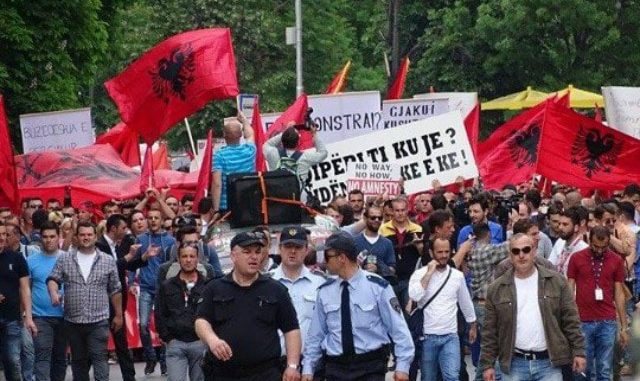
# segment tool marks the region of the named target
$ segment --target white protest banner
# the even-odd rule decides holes
[[[434,99],[449,98],[449,111],[458,110],[460,111],[463,118],[465,118],[473,109],[478,102],[477,92],[435,92],[433,93],[415,94],[413,99]]]
[[[347,192],[357,189],[363,192],[364,196],[375,196],[386,193],[390,196],[395,196],[400,194],[400,180],[401,178],[400,167],[394,163],[386,163],[358,162],[356,163],[349,163],[347,167]]]
[[[602,87],[602,92],[605,102],[605,109],[607,125],[635,138],[640,140],[640,87],[624,87],[612,86],[610,87]]]
[[[380,107],[381,103],[380,93],[376,91],[367,91],[365,92],[351,92],[335,94],[312,95],[308,97],[308,106],[314,109],[311,117],[318,126],[318,132],[319,136],[325,144],[337,142],[383,129],[383,121]]]
[[[94,144],[95,140],[95,132],[91,120],[91,108],[83,108],[81,109],[66,110],[51,112],[27,114],[20,115],[20,122],[23,146],[23,152],[26,154],[33,152],[38,152],[52,150],[71,149],[85,147]]]
[[[433,180],[438,180],[443,184],[453,183],[459,175],[467,179],[477,177],[478,172],[459,110],[414,122],[399,128],[386,129],[369,134],[366,139],[358,138],[349,139],[328,145],[328,155],[326,160],[314,166],[310,172],[313,192],[324,204],[337,195],[344,195],[347,191],[347,169],[350,163],[367,162],[382,164],[392,163],[400,167],[401,176],[405,179],[404,185],[405,193],[410,194],[431,189]]]
[[[272,124],[279,118],[282,113],[281,112],[277,112],[275,113],[265,113],[261,114],[261,116],[263,127],[264,132],[266,133]]]
[[[441,98],[439,99],[415,99],[387,100],[383,101],[382,110],[385,129],[427,118],[442,114],[449,111],[449,98]]]
[[[237,103],[237,109],[243,113],[247,119],[247,120],[251,121],[252,119],[254,106],[258,98],[258,94],[238,94],[236,99]]]

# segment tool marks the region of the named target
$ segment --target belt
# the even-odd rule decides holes
[[[513,356],[517,357],[522,358],[529,361],[533,360],[537,360],[548,359],[549,357],[548,351],[526,351],[515,348],[513,352]]]
[[[345,355],[332,356],[328,355],[325,357],[327,363],[338,363],[343,364],[356,363],[360,363],[375,360],[386,360],[389,354],[390,345],[383,345],[383,346],[375,350],[361,354]]]

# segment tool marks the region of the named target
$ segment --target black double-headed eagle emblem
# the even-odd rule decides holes
[[[152,78],[153,91],[166,105],[172,96],[179,98],[184,102],[187,97],[187,86],[194,81],[195,62],[193,49],[187,44],[174,49],[168,57],[164,57],[159,60],[154,70],[148,71]]]
[[[595,174],[600,171],[607,173],[611,172],[611,168],[616,164],[618,157],[622,151],[623,147],[623,143],[610,133],[602,134],[600,130],[593,128],[583,128],[581,125],[572,145],[571,154],[572,164],[578,165],[584,169],[587,177],[590,178]]]

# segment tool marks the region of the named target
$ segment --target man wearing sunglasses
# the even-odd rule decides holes
[[[389,239],[380,235],[379,231],[383,218],[383,212],[381,208],[376,206],[372,206],[367,208],[363,214],[363,218],[366,224],[363,232],[354,237],[356,247],[359,252],[367,251],[371,257],[367,259],[364,265],[365,270],[387,276],[395,274],[396,259],[393,244]]]
[[[571,258],[567,275],[570,288],[576,291],[576,301],[587,345],[587,363],[588,371],[583,379],[588,380],[594,377],[598,380],[610,379],[612,375],[612,367],[614,346],[617,335],[622,348],[626,347],[628,341],[627,330],[627,316],[625,312],[626,299],[624,289],[625,272],[624,265],[624,260],[610,249],[610,234],[606,227],[598,226],[591,229],[589,239],[591,244],[588,248],[577,253]],[[620,329],[618,334],[618,326],[616,316],[620,322]]]
[[[489,286],[486,301],[486,313],[482,335],[482,350],[480,364],[485,381],[495,381],[495,360],[499,361],[500,367],[506,379],[512,380],[545,381],[559,381],[563,379],[561,366],[571,364],[574,372],[579,373],[583,372],[586,365],[584,338],[580,330],[580,324],[572,290],[560,274],[535,264],[534,259],[535,253],[532,240],[526,234],[518,233],[509,240],[510,258],[514,266]]]

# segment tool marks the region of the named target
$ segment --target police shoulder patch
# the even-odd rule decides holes
[[[389,301],[389,302],[391,306],[396,312],[401,313],[401,306],[397,297],[392,297]]]
[[[335,282],[336,279],[334,278],[328,278],[323,284],[318,287],[318,289],[322,288]]]
[[[389,282],[383,278],[379,276],[373,275],[367,275],[366,278],[370,281],[384,288],[386,288],[388,285],[389,287]]]

